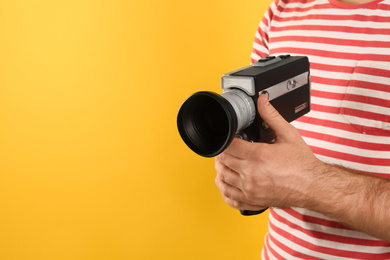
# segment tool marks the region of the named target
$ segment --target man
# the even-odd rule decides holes
[[[292,126],[283,119],[267,100],[265,94],[258,98],[258,110],[261,116],[275,132],[276,140],[274,144],[252,143],[237,139],[221,154],[216,158],[215,165],[217,173],[216,183],[227,203],[232,207],[243,210],[259,210],[270,206],[269,231],[266,237],[262,257],[266,259],[298,258],[309,259],[390,259],[390,0],[282,0],[276,0],[270,7],[259,26],[252,54],[252,63],[263,56],[287,54],[308,56],[311,68],[312,94],[312,105],[310,113],[294,122]]]

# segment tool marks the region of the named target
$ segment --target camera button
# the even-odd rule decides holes
[[[290,90],[294,89],[296,87],[297,83],[295,79],[290,79],[292,80],[288,80],[287,83],[287,89]]]
[[[277,58],[274,56],[268,56],[266,57],[265,57],[261,59],[258,60],[258,62],[267,62],[268,61]]]
[[[269,100],[270,96],[269,97],[269,92],[267,91],[263,91],[259,94],[265,94],[266,95],[268,100]]]

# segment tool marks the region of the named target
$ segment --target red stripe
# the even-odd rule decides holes
[[[311,82],[314,83],[329,85],[336,87],[341,86],[339,87],[344,87],[348,86],[349,82],[348,80],[342,79],[325,78],[311,75]]]
[[[381,91],[385,92],[390,93],[390,81],[388,84],[384,84],[373,82],[357,81],[353,81],[351,84],[355,87],[367,89]],[[379,73],[380,73],[379,69],[378,72]],[[389,76],[390,78],[390,75]]]
[[[390,116],[378,113],[362,110],[350,108],[343,107],[340,109],[340,113],[344,115],[348,115],[366,119],[380,121],[386,123],[390,123]],[[389,131],[390,131],[390,130],[386,130]]]
[[[269,234],[267,233],[265,237],[265,239],[263,249],[264,258],[266,259],[270,259],[268,252],[269,247],[270,248],[268,240],[269,240]]]
[[[327,233],[311,230],[306,229],[296,224],[281,216],[274,212],[274,218],[292,228],[300,231],[311,237],[330,241],[335,242],[339,242],[348,244],[353,245],[370,246],[385,247],[389,247],[390,251],[390,245],[387,241],[368,239],[364,239]],[[302,221],[334,228],[346,230],[352,230],[335,221],[331,221],[323,219],[305,215],[303,215],[293,209],[289,208],[282,210],[294,218]]]
[[[390,77],[390,71],[389,69],[385,69],[369,67],[358,67],[355,69],[355,73],[359,73],[376,76],[385,77]],[[386,86],[389,87],[389,85]]]
[[[353,162],[369,165],[375,166],[379,166],[390,167],[390,159],[388,158],[374,158],[344,153],[323,148],[314,146],[310,146],[311,150],[312,149],[313,153],[320,155],[325,156],[332,158]]]
[[[272,20],[280,22],[299,21],[316,20],[333,21],[337,20],[338,21],[351,21],[364,22],[385,23],[390,23],[390,17],[383,16],[369,15],[360,15],[356,14],[350,15],[344,15],[322,14],[310,14],[308,15],[283,17],[281,16],[274,16]],[[306,8],[284,8],[282,13],[289,12],[299,12],[304,13],[300,10],[312,10],[312,7],[308,7]],[[319,9],[318,7],[314,9]]]
[[[340,108],[338,107],[333,107],[322,105],[315,104],[311,104],[311,110],[316,111],[330,113],[335,114],[339,114],[339,112]]]
[[[323,126],[340,130],[342,130],[354,133],[361,133],[358,131],[349,124],[340,122],[323,119],[320,119],[307,116],[304,116],[300,118],[295,121],[312,124],[314,125]]]
[[[319,4],[314,6],[310,5],[305,5],[302,7],[278,7],[278,11],[285,13],[290,12],[299,12],[303,13],[308,11],[313,10],[329,9],[329,4],[323,4],[319,5]],[[313,1],[309,2],[306,3],[312,3]],[[299,3],[302,4],[302,2]],[[289,2],[290,4],[290,1]]]
[[[390,93],[390,85],[383,84],[374,82],[356,81],[351,81],[343,79],[338,79],[326,78],[315,76],[311,76],[311,82],[314,83],[329,85],[336,86],[345,87],[349,86],[363,89],[381,91],[386,93]],[[335,69],[337,68],[336,66]]]
[[[367,104],[384,107],[385,108],[390,108],[390,101],[385,99],[374,97],[360,95],[348,94],[336,93],[324,91],[316,90],[311,90],[311,96],[314,97],[324,98],[328,99],[339,100],[343,100],[361,103],[363,104]]]
[[[263,41],[261,40],[268,41],[268,37],[267,39],[266,35],[260,35],[261,37],[261,39],[257,38],[255,38],[254,42],[264,47],[266,43],[265,42],[261,42]]]
[[[289,5],[291,3],[297,3],[302,4],[302,0],[288,0]],[[316,1],[317,0],[309,0],[305,1],[305,4],[312,3]],[[279,1],[282,2],[285,4],[286,4],[286,1]]]
[[[279,42],[290,41],[288,42],[295,41],[299,42],[316,43],[321,43],[346,46],[355,46],[359,47],[361,46],[368,47],[385,48],[389,48],[389,42],[383,41],[367,41],[363,39],[360,40],[342,39],[326,37],[319,37],[297,36],[281,36],[279,37],[274,37],[272,38],[272,42]]]
[[[366,9],[376,10],[389,11],[390,9],[390,5],[388,5],[384,3],[379,3],[375,5],[371,5],[371,3],[367,3],[369,4],[365,4],[364,7]],[[335,9],[335,6],[329,3],[324,3],[326,4],[318,4],[313,8],[311,9],[319,9],[317,10],[326,9]],[[349,6],[345,5],[344,8],[348,8],[353,9],[361,8],[361,5],[355,6],[351,5]],[[288,3],[297,3],[302,4],[302,1],[300,0],[288,0]],[[284,12],[285,9],[292,9],[294,8],[290,8],[286,7],[287,8],[282,8],[280,9]],[[306,2],[304,3],[307,4],[315,2],[311,0]],[[301,10],[307,9],[310,7],[306,7],[308,8],[297,9],[298,11]],[[281,1],[286,4],[287,1]],[[336,9],[338,9],[337,6]]]
[[[263,23],[268,29],[269,25],[269,20],[265,15],[261,21],[261,23]],[[259,25],[257,32],[261,34],[259,35],[266,35],[264,31],[262,30],[260,26]],[[272,15],[272,13],[269,14]],[[268,38],[268,35],[267,36]]]
[[[351,147],[368,150],[373,151],[389,151],[390,153],[390,144],[381,144],[373,143],[358,141],[352,139],[342,138],[341,137],[332,135],[315,132],[306,130],[303,130],[299,129],[299,133],[304,137],[311,138],[328,142],[340,144],[345,145]]]
[[[361,103],[363,104],[367,104],[384,107],[386,108],[390,108],[390,100],[379,98],[367,96],[357,95],[351,94],[347,94],[344,96],[344,100]],[[386,115],[386,116],[380,116],[382,117],[378,119],[381,121],[385,121],[382,119],[387,119],[386,121],[386,122],[390,120],[389,116]]]
[[[279,26],[275,26],[275,25],[271,27],[271,30],[275,32],[288,31],[292,30],[294,31],[298,30],[303,31],[318,31],[333,32],[354,33],[358,34],[375,35],[382,35],[386,36],[390,34],[390,29],[386,28],[363,28],[347,26],[322,25],[304,25],[300,24],[302,25]],[[326,23],[326,21],[322,22]]]
[[[276,239],[274,237],[270,236],[270,240],[275,244],[281,249],[285,252],[295,257],[298,257],[303,259],[318,260],[322,260],[322,258],[318,258],[310,255],[304,254],[295,250],[293,250],[289,247],[283,244]],[[286,258],[281,258],[280,256],[276,259],[284,259]]]
[[[379,254],[368,253],[362,252],[350,251],[321,246],[311,243],[291,234],[280,228],[270,221],[269,225],[272,230],[281,236],[303,247],[313,251],[331,256],[336,256],[352,258],[357,259],[379,259],[376,257],[381,257],[381,259],[385,259],[390,257],[390,252]],[[272,210],[270,212],[275,218],[276,213]],[[288,251],[288,248],[282,245],[282,248],[286,248]],[[300,255],[301,253],[296,252]]]
[[[327,72],[331,71],[333,72],[352,73],[355,67],[346,66],[342,66],[335,64],[330,65],[326,64],[322,64],[318,63],[310,62],[310,67],[311,69],[322,70]]]
[[[291,208],[286,208],[282,210],[284,211],[295,218],[302,221],[310,223],[328,227],[333,228],[347,230],[351,230],[351,229],[340,223],[336,221],[332,221],[320,218],[304,215],[298,212]],[[271,208],[273,211],[274,212],[275,211]]]
[[[326,91],[314,90],[312,88],[311,92],[311,96],[314,97],[330,99],[337,100],[343,100],[345,94],[329,92]]]
[[[269,245],[269,240],[272,240],[270,239],[275,240],[271,238],[273,237],[272,236],[268,236],[267,244],[267,248],[268,248],[272,255],[278,259],[284,259],[274,248]],[[272,242],[274,242],[273,240]]]
[[[380,3],[376,6],[376,10],[379,10],[390,11],[390,5],[388,5],[384,3]]]
[[[327,51],[315,49],[302,48],[290,47],[282,47],[280,48],[276,48],[272,49],[273,54],[274,53],[299,53],[303,55],[308,55],[324,57],[341,59],[348,60],[357,60],[378,61],[386,61],[386,62],[390,60],[390,55],[375,54],[357,53],[345,53],[333,51]],[[390,31],[389,29],[389,33],[390,35]]]
[[[325,113],[339,114],[355,116],[359,116],[361,118],[365,118],[365,119],[381,121],[387,124],[389,120],[389,116],[385,116],[382,114],[365,111],[347,108],[341,108],[315,104],[311,104],[311,111],[327,112]],[[369,132],[376,132],[377,135],[384,136],[390,136],[390,130],[377,128],[375,127],[364,126],[364,128],[366,128],[371,131],[366,131]]]

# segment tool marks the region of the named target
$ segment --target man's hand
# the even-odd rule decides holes
[[[232,143],[223,153],[216,157],[215,166],[217,172],[216,183],[228,205],[241,210],[260,210],[268,206],[278,207],[305,206],[310,192],[312,176],[318,167],[323,167],[326,165],[317,159],[303,140],[296,129],[286,121],[283,118],[273,107],[268,101],[266,95],[261,95],[258,100],[258,109],[261,116],[274,132],[277,140],[273,144],[259,143],[253,143],[238,139],[235,139]]]
[[[216,183],[227,203],[234,208],[242,210],[260,210],[266,207],[300,207],[315,211],[336,219],[342,223],[386,241],[390,242],[390,184],[390,180],[368,175],[358,171],[327,164],[317,159],[301,137],[296,129],[282,118],[278,112],[268,103],[265,95],[260,95],[258,102],[258,109],[261,116],[275,133],[276,139],[274,144],[258,143],[252,143],[238,139],[234,140],[228,148],[215,159],[215,167],[217,172]]]

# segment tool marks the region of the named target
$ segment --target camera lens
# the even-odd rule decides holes
[[[188,98],[181,107],[178,114],[177,123],[179,132],[183,140],[193,151],[202,156],[207,157],[212,157],[217,155],[227,148],[233,139],[237,129],[238,125],[236,112],[228,100],[217,94],[210,92],[197,92]]]

